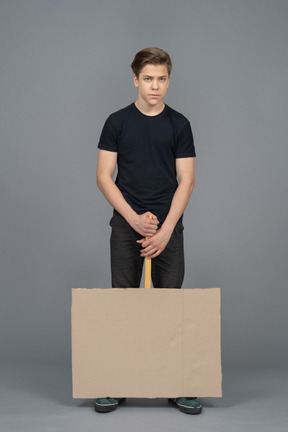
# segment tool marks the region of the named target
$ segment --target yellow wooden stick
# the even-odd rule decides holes
[[[145,288],[151,288],[151,258],[149,258],[145,257]],[[152,219],[152,215],[149,215],[149,219]],[[146,237],[146,240],[150,239],[148,238],[150,237]]]

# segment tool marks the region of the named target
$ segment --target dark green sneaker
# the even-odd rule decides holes
[[[108,397],[106,398],[97,398],[94,403],[95,411],[102,413],[110,412],[115,410],[117,408],[118,404],[124,401],[125,401],[126,398],[112,398]]]
[[[188,414],[200,414],[202,410],[202,407],[200,403],[197,399],[196,397],[180,397],[176,398],[170,398],[167,400],[171,403],[176,405],[179,409],[181,411]]]

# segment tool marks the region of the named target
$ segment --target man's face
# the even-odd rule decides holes
[[[167,68],[165,65],[154,65],[150,64],[145,66],[142,70],[139,75],[139,80],[134,73],[134,84],[139,90],[139,98],[143,101],[152,106],[154,106],[162,102],[162,100],[165,96],[169,85],[169,80]]]

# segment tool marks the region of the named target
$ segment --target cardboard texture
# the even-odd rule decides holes
[[[128,288],[96,289],[74,288],[72,292],[72,365],[73,398],[127,397],[155,398],[160,397],[167,398],[188,396],[209,397],[222,397],[220,302],[220,288],[192,289],[140,289]]]

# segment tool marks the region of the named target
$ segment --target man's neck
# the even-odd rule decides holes
[[[162,102],[164,101],[159,101],[159,104],[155,105],[152,106],[147,104],[139,99],[138,98],[135,102],[135,106],[144,114],[150,116],[154,116],[159,114],[164,110],[165,104]]]

